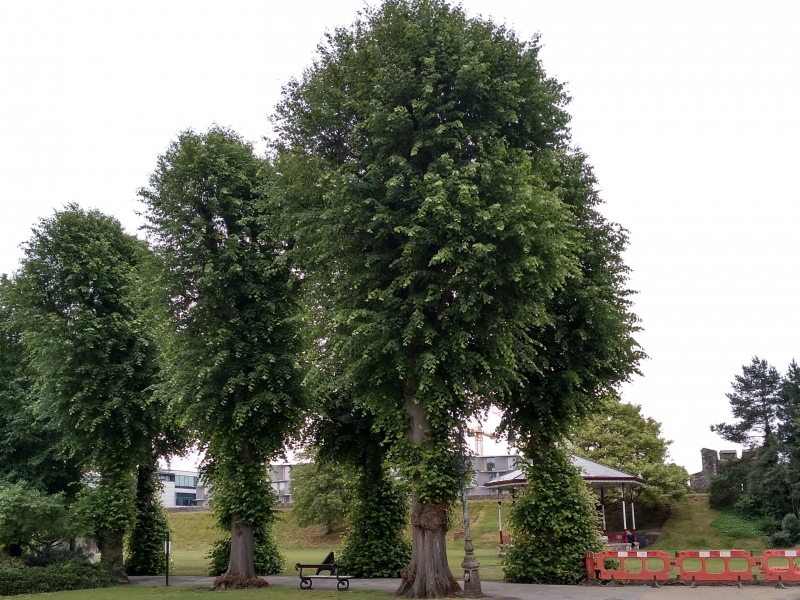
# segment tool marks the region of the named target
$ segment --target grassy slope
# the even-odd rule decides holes
[[[707,495],[690,493],[684,501],[672,504],[670,517],[665,523],[663,537],[647,549],[664,550],[671,553],[677,550],[736,549],[760,551],[764,549],[763,539],[734,537],[726,535],[711,524],[721,513],[708,507]],[[170,513],[170,519],[173,529],[173,560],[171,569],[174,574],[201,575],[206,573],[207,563],[205,556],[210,545],[220,534],[214,526],[210,512]],[[341,547],[341,533],[326,535],[322,526],[300,528],[293,517],[291,510],[281,510],[275,528],[278,543],[286,559],[286,574],[295,574],[294,565],[298,563],[317,563],[331,550],[338,551]],[[498,539],[498,521],[497,504],[492,501],[471,501],[470,505],[472,534],[476,555],[481,564],[481,575],[484,580],[502,580],[502,560],[497,557]],[[447,552],[450,566],[454,574],[460,578],[460,565],[463,558],[463,539],[455,540],[451,531],[448,535]],[[508,504],[504,503],[503,510],[505,523]],[[661,516],[653,516],[654,524]]]
[[[722,513],[709,507],[707,494],[689,494],[683,502],[673,504],[670,517],[665,524],[663,537],[647,549],[664,550],[671,552],[678,550],[733,549],[750,550],[764,550],[764,541],[760,539],[731,537],[724,534],[711,524]]]
[[[205,556],[212,542],[222,535],[215,527],[210,512],[194,512],[190,513],[170,513],[169,518],[173,530],[172,558],[171,573],[178,575],[206,575],[207,563]],[[279,510],[275,532],[281,551],[286,558],[286,574],[295,574],[294,565],[298,563],[316,563],[322,560],[329,550],[338,551],[341,547],[341,533],[326,535],[323,526],[299,527],[290,510]],[[497,554],[498,546],[498,536],[497,503],[490,501],[472,501],[470,505],[471,529],[476,555],[481,563],[482,578],[489,580],[502,580],[502,568]],[[451,568],[455,574],[460,573],[460,565],[464,555],[462,538],[454,542],[452,531],[448,536],[447,552]]]

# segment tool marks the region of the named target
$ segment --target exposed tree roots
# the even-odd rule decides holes
[[[232,575],[224,574],[215,578],[210,589],[216,590],[235,589],[260,588],[269,586],[267,581],[258,577],[250,578],[245,578],[238,575]]]

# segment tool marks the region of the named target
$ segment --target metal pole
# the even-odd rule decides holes
[[[499,531],[500,543],[502,547],[503,541],[502,517],[501,490],[498,488],[498,513]]]
[[[466,477],[467,470],[466,457],[463,450],[464,446],[464,434],[463,429],[459,429],[460,444],[459,442],[458,472],[460,477],[462,506],[465,536],[464,541],[465,557],[461,564],[464,574],[463,597],[472,598],[484,598],[481,587],[479,571],[480,564],[474,556],[474,549],[471,537],[470,528],[467,496]]]
[[[167,530],[166,537],[165,551],[166,557],[166,586],[169,586],[169,571],[170,553],[170,549],[169,530]]]
[[[607,531],[606,514],[605,505],[604,492],[604,488],[600,487],[601,497],[601,505],[602,511],[603,527],[603,531],[606,532]]]
[[[624,483],[621,487],[622,495],[622,501],[623,523],[623,529],[627,531],[627,524],[626,505],[625,496]]]
[[[635,509],[635,500],[633,492],[633,486],[631,486],[631,494],[630,498],[631,498],[630,502],[631,510],[632,524],[632,528],[634,533],[636,532]]]

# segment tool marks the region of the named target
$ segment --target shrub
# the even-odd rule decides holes
[[[94,565],[85,560],[74,559],[64,564],[42,567],[24,568],[0,571],[0,595],[7,596],[26,594],[47,593],[61,591],[109,587],[123,581],[116,577],[112,571],[99,565]]]
[[[31,549],[29,553],[24,556],[24,562],[27,567],[44,567],[54,565],[64,564],[74,560],[82,561],[86,560],[82,553],[58,546],[46,545],[39,548]]]
[[[781,523],[781,529],[789,535],[793,543],[797,543],[800,538],[800,521],[796,515],[790,513],[785,516]]]
[[[769,543],[771,548],[789,548],[793,546],[793,542],[789,533],[785,531],[781,530],[774,533],[770,538]]]
[[[254,531],[254,558],[256,575],[261,576],[282,573],[285,562],[285,558],[280,552],[274,537],[268,528],[259,528]],[[229,566],[231,540],[230,536],[215,542],[207,556],[210,560],[209,575],[216,576],[223,575]]]

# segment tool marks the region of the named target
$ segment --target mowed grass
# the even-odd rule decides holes
[[[765,548],[764,540],[760,538],[744,537],[738,537],[727,535],[712,524],[722,513],[709,507],[707,494],[690,494],[681,502],[673,503],[670,517],[664,525],[663,536],[655,543],[647,547],[648,550],[662,550],[672,553],[679,550],[733,549],[759,551]]]
[[[207,587],[186,586],[154,587],[139,585],[126,585],[109,588],[48,593],[46,597],[53,600],[185,600],[195,598],[212,600],[219,597],[219,592],[210,591]],[[342,592],[315,590],[311,592],[283,586],[271,586],[266,588],[247,590],[225,590],[224,595],[225,600],[248,600],[252,599],[267,600],[307,600],[310,594],[317,600],[342,598]],[[383,600],[389,597],[389,592],[377,591],[363,591],[349,590],[346,597],[361,600]],[[13,598],[41,598],[43,595],[20,595]]]
[[[172,548],[170,572],[175,575],[206,575],[208,571],[208,560],[206,556],[213,542],[223,536],[216,526],[210,512],[174,512],[169,514],[171,529]],[[326,534],[323,526],[300,527],[290,509],[280,509],[274,528],[276,537],[281,551],[286,558],[284,574],[295,575],[295,563],[307,564],[321,562],[329,551],[341,552],[341,532]],[[471,532],[477,558],[481,564],[481,577],[486,580],[499,580],[503,578],[501,560],[497,555],[499,544],[497,503],[492,501],[470,501]],[[448,533],[447,553],[450,567],[456,577],[460,578],[464,549],[463,537],[454,541],[455,531]]]

